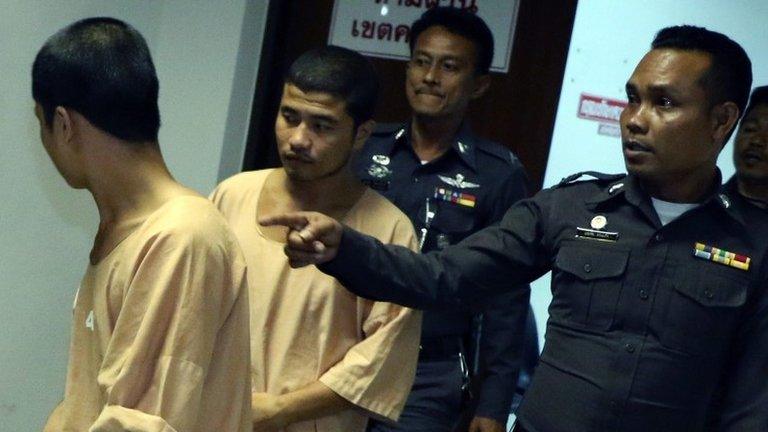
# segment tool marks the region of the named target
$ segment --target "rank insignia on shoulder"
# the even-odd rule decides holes
[[[577,231],[575,237],[577,238],[597,241],[610,242],[616,242],[619,237],[619,232],[614,232],[604,231],[597,229],[592,229],[577,227],[576,230]]]
[[[459,192],[453,191],[447,188],[437,187],[435,189],[434,198],[438,200],[449,202],[461,205],[470,208],[474,208],[476,204],[476,196],[470,194]]]
[[[696,242],[693,253],[695,257],[703,259],[736,268],[741,270],[748,271],[751,262],[751,258],[746,256],[737,254],[721,249]]]

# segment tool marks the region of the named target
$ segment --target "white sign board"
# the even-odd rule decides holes
[[[491,67],[491,71],[504,73],[508,71],[519,0],[335,0],[329,39],[329,44],[345,47],[369,56],[403,60],[410,59],[409,44],[410,26],[424,11],[437,6],[448,6],[465,9],[477,14],[486,22],[494,35],[495,51]]]

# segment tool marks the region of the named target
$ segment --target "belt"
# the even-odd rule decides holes
[[[419,349],[419,360],[439,360],[455,358],[462,352],[462,340],[459,336],[449,337],[422,338]]]

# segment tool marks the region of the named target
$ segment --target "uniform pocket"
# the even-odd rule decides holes
[[[435,249],[441,250],[450,244],[456,244],[474,231],[475,223],[475,209],[470,207],[463,206],[459,204],[447,202],[438,202],[437,210],[433,221],[430,228],[431,234],[430,242],[432,242],[430,250]]]
[[[629,256],[629,251],[618,249],[611,245],[594,245],[581,241],[571,241],[563,244],[557,254],[553,272],[553,300],[549,313],[555,318],[598,329],[608,329],[612,323],[623,282]]]
[[[687,273],[678,277],[671,293],[665,316],[665,323],[661,336],[662,344],[673,349],[699,355],[710,353],[714,354],[726,349],[734,330],[739,312],[747,299],[749,279],[731,274],[730,269],[722,269],[711,268],[693,274]],[[713,266],[717,264],[706,264]]]

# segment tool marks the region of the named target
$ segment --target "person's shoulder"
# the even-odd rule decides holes
[[[355,225],[350,227],[377,238],[381,241],[388,242],[392,237],[396,238],[406,236],[410,236],[414,231],[413,225],[407,215],[400,210],[397,206],[373,189],[367,188],[356,207],[358,211],[354,218],[349,222]]]
[[[265,170],[247,171],[236,174],[224,180],[215,188],[215,192],[220,193],[235,193],[246,192],[262,183],[269,173],[275,169],[263,169]]]
[[[559,183],[552,187],[552,189],[567,189],[571,188],[582,189],[600,189],[608,185],[612,185],[617,189],[622,188],[623,184],[622,180],[626,178],[627,174],[625,173],[614,174],[602,173],[594,171],[583,171],[572,174],[561,179]]]
[[[155,211],[148,219],[143,228],[143,237],[149,242],[161,241],[168,246],[187,248],[185,247],[204,248],[230,249],[235,242],[234,237],[225,219],[211,201],[199,195],[183,195],[171,199]]]
[[[402,123],[378,123],[365,144],[365,149],[375,149],[381,146],[389,146],[394,141],[400,138],[405,132],[406,128],[406,124]]]
[[[524,168],[521,162],[511,149],[497,142],[476,136],[474,140],[476,147],[476,153],[478,160],[478,165],[484,170],[490,169],[511,172],[519,171],[524,173]]]

